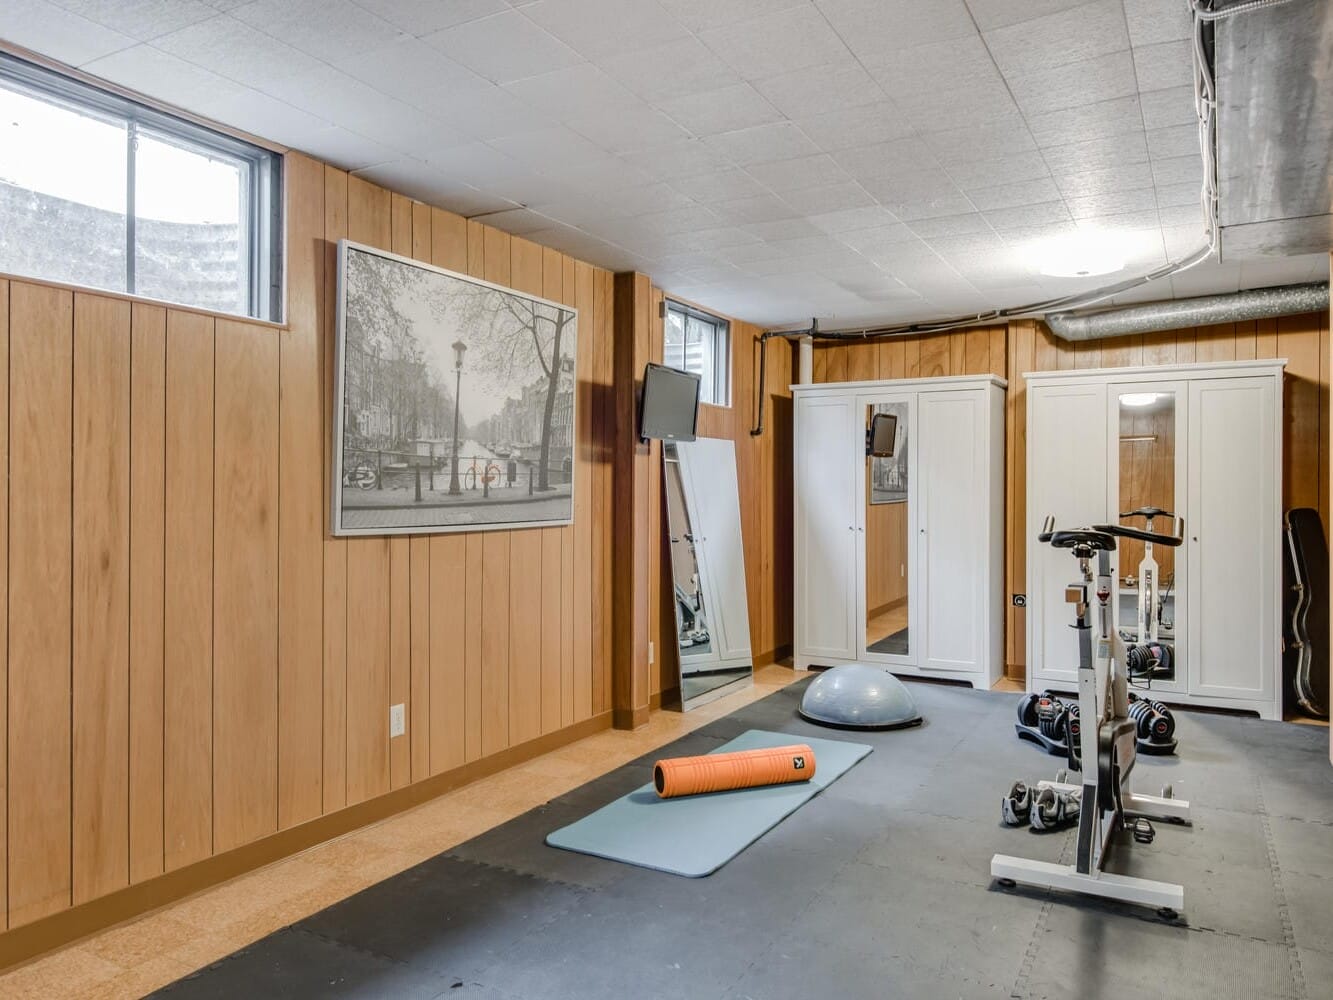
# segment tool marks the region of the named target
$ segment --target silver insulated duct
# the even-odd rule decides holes
[[[1057,312],[1045,315],[1045,322],[1055,335],[1066,341],[1085,341],[1141,333],[1147,333],[1221,323],[1240,322],[1330,309],[1329,285],[1325,283],[1310,283],[1241,291],[1236,293],[1160,302],[1092,313]]]

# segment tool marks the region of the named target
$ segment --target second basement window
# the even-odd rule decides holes
[[[700,402],[721,406],[730,406],[730,371],[729,324],[724,320],[668,300],[666,304],[664,347],[664,365],[697,374],[701,377]]]

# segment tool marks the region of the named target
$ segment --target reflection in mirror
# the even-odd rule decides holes
[[[1118,395],[1119,439],[1119,511],[1122,521],[1131,526],[1173,533],[1172,514],[1180,514],[1176,506],[1176,452],[1175,448],[1176,398],[1174,391],[1150,391],[1127,391]],[[1118,621],[1122,638],[1135,643],[1160,642],[1168,648],[1151,672],[1152,679],[1169,680],[1176,676],[1173,649],[1175,633],[1175,548],[1159,545],[1149,548],[1136,539],[1120,538],[1118,558],[1119,588]]]
[[[663,449],[667,515],[679,657],[682,708],[687,710],[751,682],[752,662],[734,446],[730,440],[700,438],[691,442],[665,443]]]
[[[867,407],[866,424],[872,452],[886,451],[874,432],[887,427],[888,421],[879,418],[886,416],[894,417],[895,437],[891,456],[867,456],[865,525],[866,621],[865,644],[867,654],[906,656],[909,652],[908,629],[908,486],[907,402],[873,404]]]

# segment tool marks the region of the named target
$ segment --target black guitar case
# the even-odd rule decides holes
[[[1329,577],[1328,548],[1318,512],[1311,508],[1294,508],[1286,513],[1286,582],[1284,608],[1287,625],[1284,655],[1284,672],[1287,690],[1306,713],[1322,718],[1328,717],[1330,676],[1329,645]]]

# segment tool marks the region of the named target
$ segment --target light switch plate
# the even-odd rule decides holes
[[[390,707],[390,734],[391,738],[405,735],[405,708],[404,704],[400,703]]]

